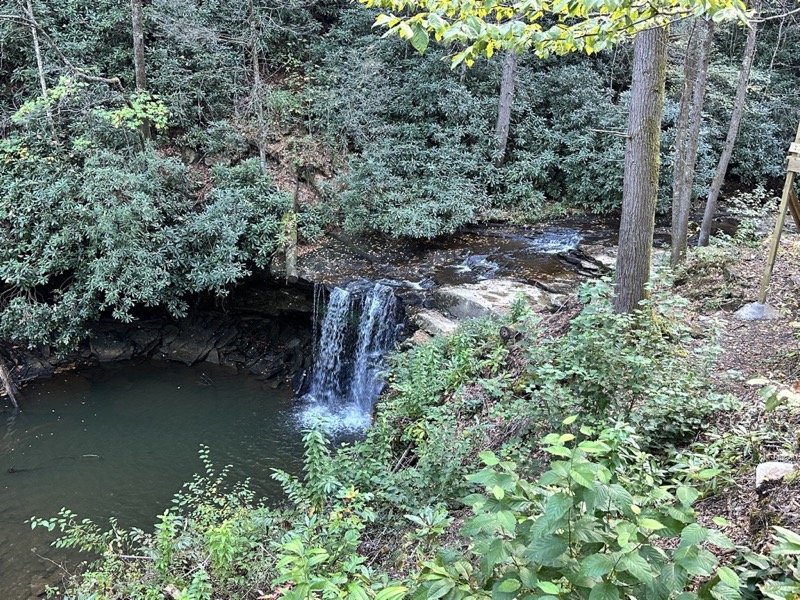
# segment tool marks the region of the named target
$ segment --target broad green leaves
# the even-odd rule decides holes
[[[512,2],[461,0],[359,0],[366,5],[390,11],[377,17],[376,25],[388,28],[388,32],[407,40],[422,53],[427,46],[429,32],[439,42],[446,44],[458,43],[465,47],[451,58],[454,66],[463,62],[470,66],[479,55],[491,57],[496,50],[521,51],[531,49],[540,56],[578,52],[590,54],[603,50],[646,29],[656,26],[665,26],[672,22],[689,17],[707,14],[715,20],[745,20],[745,6],[742,0],[656,0],[649,2],[638,0],[524,0]]]
[[[617,454],[621,451],[610,443],[622,433],[605,430],[594,439],[577,440],[573,433],[545,435],[540,447],[554,458],[549,467],[535,482],[528,482],[517,473],[517,465],[490,452],[479,453],[486,468],[468,478],[484,487],[485,492],[472,494],[465,499],[476,514],[465,523],[461,533],[472,540],[470,552],[474,561],[463,559],[425,564],[423,597],[474,598],[586,598],[593,600],[636,598],[655,600],[698,597],[687,589],[695,578],[712,578],[711,598],[738,598],[737,576],[730,568],[717,569],[716,557],[703,545],[732,546],[721,532],[696,524],[691,506],[699,494],[689,487],[651,489],[634,496],[619,483],[620,474],[630,466]],[[676,550],[674,542],[655,542],[655,538],[679,538]],[[627,443],[635,445],[637,439],[631,438]],[[606,465],[616,465],[613,472]]]

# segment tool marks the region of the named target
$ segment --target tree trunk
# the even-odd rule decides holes
[[[624,167],[623,200],[616,271],[616,294],[614,302],[615,311],[624,313],[633,311],[646,295],[646,286],[649,280],[656,204],[658,189],[661,122],[663,109],[668,33],[666,28],[653,28],[637,35],[634,42],[633,74]]]
[[[501,84],[497,122],[496,125],[496,155],[495,166],[500,167],[504,163],[510,127],[511,114],[515,90],[515,83],[518,61],[518,56],[515,51],[509,50],[505,54]]]
[[[756,48],[757,20],[753,18],[750,22],[742,64],[737,85],[730,125],[725,143],[707,199],[699,236],[698,246],[708,246],[712,223],[716,211],[719,194],[722,187],[738,133],[744,111],[747,88]],[[754,14],[758,15],[761,7],[761,0],[754,0],[752,7]]]
[[[15,409],[20,408],[16,397],[16,387],[11,376],[11,374],[6,364],[4,359],[0,356],[0,380],[7,395]]]
[[[34,50],[37,63],[37,68],[42,96],[42,97],[46,97],[47,93],[47,87],[44,72],[42,56],[39,41],[38,33],[36,28],[33,24],[30,29],[32,34]],[[27,11],[32,17],[33,13],[32,0],[27,0]]]
[[[686,59],[684,65],[684,81],[676,137],[673,184],[671,265],[675,267],[684,260],[687,246],[689,215],[691,207],[692,191],[696,164],[699,133],[702,120],[702,111],[713,36],[713,20],[697,20],[692,26],[691,36],[687,44]]]
[[[289,284],[295,284],[299,279],[297,268],[297,255],[298,235],[297,228],[298,224],[297,220],[297,212],[299,204],[300,178],[299,169],[296,175],[297,178],[294,192],[292,209],[284,215],[285,233],[286,238],[285,255],[285,260],[286,282]]]
[[[255,110],[257,122],[257,144],[259,152],[259,160],[260,170],[262,174],[267,172],[266,151],[266,126],[264,114],[262,80],[260,70],[260,61],[257,43],[258,39],[258,29],[255,16],[253,1],[249,0],[248,5],[248,22],[250,33],[250,38],[248,44],[250,47],[252,59],[253,83],[251,95],[252,102]]]
[[[143,9],[142,0],[131,0],[134,60],[135,80],[136,88],[137,92],[145,91],[147,87],[145,59],[144,39],[143,22]],[[143,140],[148,141],[152,139],[150,123],[145,119],[139,129],[142,136]]]

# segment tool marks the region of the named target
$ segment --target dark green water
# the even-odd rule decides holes
[[[187,367],[171,363],[148,362],[108,366],[80,374],[61,374],[26,388],[22,413],[3,413],[0,435],[0,599],[7,600],[28,599],[40,578],[58,580],[58,569],[38,554],[60,563],[66,555],[48,545],[55,535],[32,529],[24,521],[34,515],[42,517],[54,516],[62,506],[102,523],[114,515],[123,527],[137,526],[149,529],[182,485],[203,468],[197,453],[201,444],[209,445],[214,465],[233,464],[232,474],[236,479],[253,478],[253,488],[267,498],[279,497],[279,489],[270,478],[271,468],[299,471],[302,444],[290,392],[269,389],[260,382],[214,365]]]

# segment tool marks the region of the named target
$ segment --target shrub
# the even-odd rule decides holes
[[[691,341],[688,328],[678,317],[686,302],[677,297],[656,299],[630,314],[614,313],[610,300],[611,287],[604,283],[594,283],[581,288],[580,296],[586,307],[571,321],[568,333],[547,341],[534,336],[526,347],[529,364],[526,385],[531,403],[542,413],[556,419],[567,413],[580,413],[590,420],[605,422],[621,420],[631,423],[642,436],[646,445],[653,447],[683,441],[698,431],[713,413],[734,407],[731,399],[713,392],[707,373],[713,348],[699,346]]]
[[[623,484],[638,475],[625,469],[611,445],[595,437],[578,441],[572,433],[553,434],[542,439],[542,449],[555,458],[535,482],[519,477],[515,461],[502,459],[490,452],[480,453],[486,468],[469,477],[471,481],[484,487],[485,492],[472,494],[463,500],[475,511],[460,532],[471,542],[466,556],[443,551],[436,560],[425,563],[415,598],[489,598],[502,600],[515,598],[612,600],[626,597],[652,600],[699,597],[689,591],[700,578],[715,577],[704,598],[738,598],[739,578],[728,567],[717,568],[717,558],[702,545],[708,543],[728,550],[734,545],[718,531],[697,525],[691,505],[698,495],[691,487],[670,489],[654,485],[638,494],[631,493]]]

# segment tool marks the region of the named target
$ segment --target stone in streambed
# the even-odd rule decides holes
[[[426,309],[422,309],[415,313],[412,318],[414,322],[419,328],[432,336],[441,335],[450,335],[457,329],[458,325],[456,322],[446,317],[437,311]]]
[[[434,298],[438,307],[458,320],[491,316],[502,316],[509,313],[514,302],[520,297],[533,308],[551,309],[562,304],[563,295],[549,293],[534,286],[507,279],[494,279],[472,284],[442,287],[434,292]]]

